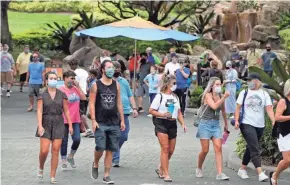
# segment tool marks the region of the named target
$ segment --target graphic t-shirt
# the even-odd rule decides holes
[[[44,63],[37,62],[33,62],[29,64],[28,69],[29,75],[30,73],[29,80],[29,84],[42,84],[42,74],[45,69],[44,64]]]
[[[180,104],[178,99],[176,95],[171,94],[169,95],[162,93],[162,96],[160,92],[159,94],[156,95],[150,107],[151,108],[158,111],[160,113],[164,113],[169,112],[168,109],[168,104],[174,103],[174,109],[172,114],[172,118],[177,119],[178,115],[178,111],[180,108]],[[165,119],[167,119],[163,117],[161,117],[159,118]],[[161,99],[161,95],[162,97],[162,102]],[[160,102],[161,100],[161,104]]]
[[[160,75],[156,74],[151,75],[153,74],[149,74],[145,77],[144,81],[147,81],[149,84],[149,93],[157,93],[159,81],[159,76]]]
[[[68,107],[70,115],[70,116],[72,123],[79,123],[81,122],[80,117],[80,94],[79,90],[75,87],[69,88],[65,88],[67,87],[63,86],[59,88],[61,91],[65,93],[68,99]],[[69,122],[66,119],[65,115],[63,114],[64,119],[64,123],[66,124]]]
[[[273,104],[270,97],[268,93],[261,89],[258,90],[248,90],[248,93],[246,99],[245,98],[244,113],[243,124],[247,124],[251,125],[255,127],[261,128],[265,127],[265,107]],[[244,89],[243,91],[241,91],[237,100],[237,104],[242,105],[245,91]]]
[[[87,80],[88,76],[89,76],[87,71],[83,69],[79,68],[74,71],[75,72],[77,76],[76,77],[76,81],[80,83],[79,84],[82,90],[86,95],[87,93],[86,89],[87,85]]]

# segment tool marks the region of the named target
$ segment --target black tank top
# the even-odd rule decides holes
[[[102,83],[100,79],[96,82],[97,88],[97,92],[95,106],[95,114],[96,120],[98,123],[102,123],[108,125],[119,125],[119,116],[117,106],[117,84],[115,80],[112,81],[112,84],[108,85],[108,86]]]
[[[289,134],[290,134],[290,120],[280,123],[278,123],[278,131],[283,137]],[[287,105],[285,112],[284,110],[283,116],[289,116],[290,114],[290,101],[286,98],[284,98],[286,102],[286,107]]]

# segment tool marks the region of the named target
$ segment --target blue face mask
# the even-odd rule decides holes
[[[55,88],[56,88],[57,84],[57,80],[48,80],[48,87]]]
[[[247,81],[248,88],[252,90],[255,89],[255,83],[251,81],[249,81],[248,83]]]
[[[115,72],[114,68],[109,68],[105,70],[105,74],[108,78],[112,78]]]
[[[73,82],[71,81],[67,83],[67,87],[70,88],[74,87],[73,86]]]

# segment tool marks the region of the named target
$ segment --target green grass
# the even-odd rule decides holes
[[[62,14],[48,13],[29,13],[15,12],[9,11],[8,14],[9,27],[12,34],[21,33],[22,33],[29,30],[36,29],[41,29],[45,27],[46,27],[45,23],[50,23],[57,22],[63,24],[61,25],[70,23],[71,19],[71,15]]]

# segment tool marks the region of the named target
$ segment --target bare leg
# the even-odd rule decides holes
[[[142,107],[143,103],[143,98],[144,97],[140,96],[138,98],[138,107]]]
[[[207,139],[200,139],[201,147],[201,152],[199,153],[198,160],[198,168],[201,169],[202,169],[203,164],[207,154],[209,150],[209,140]]]
[[[286,169],[290,166],[290,151],[285,151],[287,152],[282,152],[283,158],[284,159],[280,161],[276,169],[276,170],[273,175],[272,178],[277,181],[277,180],[279,177],[280,173]]]
[[[223,161],[222,152],[222,139],[218,139],[214,138],[212,139],[214,147],[215,155],[216,162],[217,174],[221,174],[222,172],[222,165]]]
[[[39,169],[42,170],[44,169],[44,164],[47,158],[48,152],[49,152],[50,142],[52,142],[48,139],[44,138],[40,138],[40,146],[39,161]]]
[[[98,168],[99,166],[99,161],[103,154],[103,151],[100,152],[96,151],[94,153],[94,168]]]
[[[161,156],[160,154],[161,168],[163,173],[163,177],[166,178],[170,178],[169,173],[169,142],[168,135],[166,134],[161,133],[157,133],[157,135],[161,148]]]
[[[174,152],[176,143],[176,138],[174,139],[169,140],[169,150],[168,159],[169,161],[172,156]],[[161,168],[161,164],[158,165],[160,175],[164,174],[163,173],[162,169]]]
[[[83,122],[86,129],[86,130],[90,128],[89,127],[87,123],[87,120],[85,115],[82,115],[81,118],[82,123]]]
[[[106,177],[110,175],[110,171],[112,164],[112,157],[113,159],[112,154],[112,152],[110,151],[106,151],[105,159],[104,164],[105,166],[104,177]]]
[[[51,153],[52,157],[51,162],[51,178],[54,177],[55,177],[58,164],[59,158],[59,153],[62,142],[62,139],[56,139],[52,141],[52,146]]]
[[[34,100],[34,96],[29,96],[29,102],[30,104],[28,110],[29,112],[32,108],[33,110]]]

